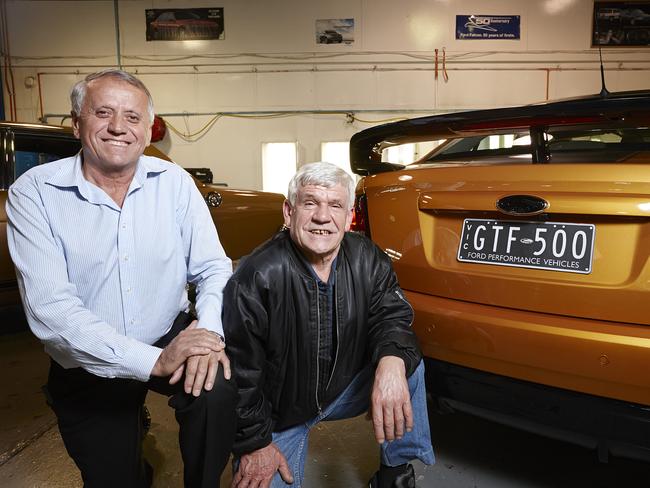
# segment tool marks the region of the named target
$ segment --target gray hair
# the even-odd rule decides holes
[[[288,200],[291,206],[295,206],[298,190],[302,187],[310,185],[322,186],[326,188],[331,188],[338,185],[342,185],[347,190],[348,198],[348,209],[352,208],[354,204],[355,188],[355,183],[347,172],[335,165],[327,162],[314,162],[303,166],[298,170],[289,182],[288,191]]]
[[[145,93],[148,100],[148,104],[147,108],[150,121],[152,123],[154,119],[154,109],[152,96],[141,80],[130,74],[122,70],[110,68],[86,76],[84,80],[78,81],[73,87],[70,94],[72,113],[76,116],[80,116],[87,90],[88,85],[91,81],[105,77],[109,77],[126,82],[139,89]]]

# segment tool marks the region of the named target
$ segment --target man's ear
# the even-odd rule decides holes
[[[145,137],[146,137],[146,145],[145,147],[150,145],[151,143],[152,136],[153,122],[152,122],[148,124],[148,126]]]
[[[346,232],[350,231],[353,218],[354,214],[354,210],[352,207],[347,213],[346,217],[345,230]]]
[[[79,117],[73,112],[71,112],[72,126],[75,137],[79,139],[80,138],[79,129]]]
[[[283,208],[284,226],[286,227],[290,227],[290,218],[293,212],[293,207],[292,209],[291,205],[288,200],[285,200],[283,204]]]

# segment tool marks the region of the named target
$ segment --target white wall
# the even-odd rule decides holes
[[[197,132],[219,112],[246,112],[327,110],[355,113],[360,120],[379,120],[464,109],[523,104],[601,91],[597,50],[590,48],[592,0],[456,0],[232,0],[212,1],[125,0],[117,2],[119,17],[119,57],[117,45],[113,1],[53,1],[5,0],[6,16],[18,121],[36,121],[45,114],[67,114],[69,86],[89,72],[120,64],[127,70],[138,74],[153,92],[157,112],[181,132]],[[370,123],[347,122],[344,114],[303,114],[269,119],[221,117],[203,137],[194,142],[186,142],[172,132],[159,146],[183,166],[210,166],[217,180],[239,187],[261,189],[261,144],[265,142],[298,141],[300,163],[320,159],[320,142],[347,139]],[[210,41],[145,41],[145,8],[224,7],[225,39]],[[609,48],[603,49],[609,91],[649,88],[650,49]],[[455,16],[462,14],[521,15],[521,40],[465,41],[455,39]],[[314,19],[355,18],[355,42],[351,45],[315,44]],[[445,48],[448,83],[434,73],[434,49],[439,49],[439,69]],[[61,118],[49,116],[49,123],[59,123]],[[5,88],[5,113],[9,104]],[[183,113],[206,115],[169,115]]]

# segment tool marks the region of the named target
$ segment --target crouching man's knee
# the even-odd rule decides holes
[[[228,410],[233,412],[233,416],[238,400],[238,389],[235,381],[231,376],[231,379],[225,379],[222,368],[219,368],[215,380],[214,384],[211,390],[206,390],[204,389],[199,398],[203,397],[204,400],[209,408],[216,408],[220,410]]]
[[[184,412],[191,411],[194,413],[201,410],[214,411],[218,411],[223,415],[227,417],[235,417],[235,410],[238,400],[238,390],[234,379],[225,379],[222,368],[219,368],[213,386],[210,390],[203,389],[200,395],[196,397],[183,391],[172,396],[169,401],[169,405],[175,409],[177,414],[183,415]]]

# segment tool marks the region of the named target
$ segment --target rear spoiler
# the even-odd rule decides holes
[[[350,140],[350,162],[352,171],[362,176],[403,169],[404,166],[380,161],[382,149],[401,144],[461,137],[489,131],[512,128],[530,128],[532,136],[536,132],[540,134],[544,127],[552,125],[572,125],[602,122],[641,122],[650,126],[650,91],[627,92],[611,93],[604,97],[592,96],[525,106],[462,112],[416,118],[377,126],[356,133]],[[533,148],[533,160],[541,161],[544,156],[544,148]],[[540,137],[532,137],[533,141],[541,142]]]

